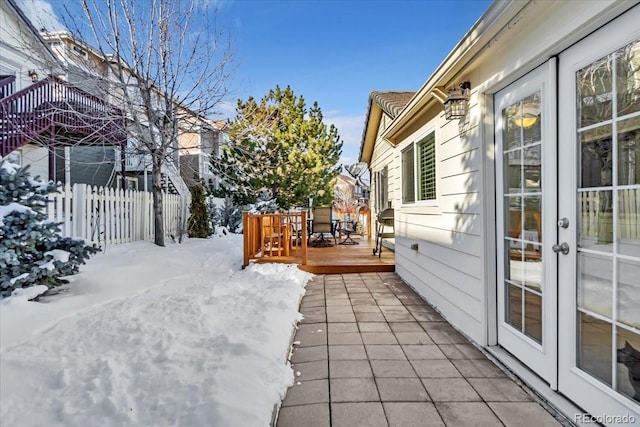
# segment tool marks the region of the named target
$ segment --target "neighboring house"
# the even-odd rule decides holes
[[[68,82],[116,105],[125,102],[121,83],[115,72],[116,57],[102,53],[66,31],[50,31],[42,30],[41,35],[64,66],[66,71],[65,75]],[[142,152],[137,146],[135,131],[130,131],[126,142],[124,156],[119,148],[109,147],[98,144],[68,147],[66,157],[71,170],[71,183],[86,182],[86,178],[82,181],[74,180],[74,171],[77,176],[82,170],[87,174],[93,173],[93,180],[108,176],[108,181],[100,185],[113,185],[120,186],[122,180],[114,178],[124,175],[127,188],[147,191],[151,186],[151,156]],[[179,173],[178,141],[175,141],[174,146],[162,167],[162,181],[165,192],[188,195],[188,190]],[[134,102],[140,97],[135,92],[134,78],[128,89],[130,100]],[[125,64],[122,69],[127,70]]]
[[[24,165],[31,164],[31,174],[55,180],[64,179],[65,163],[64,159],[54,141],[64,139],[74,145],[89,137],[99,141],[105,146],[122,143],[123,137],[112,120],[100,120],[100,124],[112,127],[101,132],[95,132],[87,127],[80,117],[89,110],[101,115],[113,108],[103,101],[69,85],[57,78],[65,74],[64,66],[50,50],[35,28],[12,0],[1,0],[0,5],[0,101],[2,108],[0,139],[0,156],[10,156],[13,161]],[[73,104],[66,101],[73,99]]]
[[[229,139],[226,122],[220,120],[216,121],[202,120],[201,126],[197,129],[180,135],[179,139],[180,169],[181,175],[187,185],[191,186],[198,182],[212,189],[218,189],[220,185],[220,178],[214,174],[210,160],[212,155],[219,156],[221,152],[222,147],[229,144]]]
[[[376,211],[390,205],[395,209],[396,272],[464,334],[499,360],[574,421],[588,422],[584,410],[608,425],[640,424],[640,160],[640,5],[636,2],[589,1],[557,2],[494,2],[409,101],[392,110],[383,93],[372,92],[361,148],[361,160],[369,163],[373,178],[372,206]],[[446,119],[442,106],[460,97],[469,110],[458,118]],[[467,81],[470,95],[447,93]]]
[[[352,177],[344,175],[338,175],[336,178],[336,183],[334,187],[334,201],[333,206],[338,216],[342,216],[345,214],[355,214],[359,206],[359,201],[358,196],[356,193],[356,180]]]
[[[334,197],[333,206],[336,218],[345,221],[353,221],[357,226],[357,232],[370,235],[369,220],[368,214],[369,210],[368,205],[368,199],[365,198],[363,187],[359,181],[351,176],[343,175],[338,175],[336,179],[336,183],[334,187]]]

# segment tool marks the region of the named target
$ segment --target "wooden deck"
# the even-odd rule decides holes
[[[365,236],[353,236],[354,240],[360,243],[357,245],[337,245],[330,247],[308,247],[308,259],[306,265],[299,265],[299,269],[316,274],[333,274],[352,273],[375,272],[391,272],[395,271],[395,253],[389,249],[383,248],[381,253],[381,257],[372,254],[375,247],[375,239],[369,239]]]
[[[332,274],[378,272],[395,272],[395,256],[394,251],[385,247],[381,252],[381,256],[374,255],[375,240],[366,236],[354,235],[350,236],[359,244],[342,245],[338,243],[346,240],[346,235],[338,236],[337,243],[330,246],[314,247],[314,238],[308,241],[306,213],[302,212],[251,215],[247,211],[243,215],[243,235],[244,255],[243,268],[253,262],[265,263],[272,262],[290,263],[297,264],[300,269],[316,274]],[[330,242],[333,243],[333,238],[329,237]]]

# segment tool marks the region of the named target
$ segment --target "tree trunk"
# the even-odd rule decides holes
[[[165,246],[164,237],[163,208],[163,194],[161,184],[161,160],[157,161],[155,158],[153,161],[152,176],[153,209],[154,215],[154,243],[159,246]]]

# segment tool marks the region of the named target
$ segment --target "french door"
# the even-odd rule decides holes
[[[496,141],[496,175],[498,274],[498,343],[548,382],[555,387],[557,359],[557,303],[556,258],[550,248],[556,237],[556,163],[555,104],[555,87],[556,61],[552,59],[495,95]]]
[[[558,389],[606,425],[640,423],[640,24],[640,6],[637,6],[562,53],[559,58],[558,113],[559,122],[558,141],[558,215],[563,222],[558,228],[558,239],[569,252],[559,252],[558,259],[559,316],[558,321]]]

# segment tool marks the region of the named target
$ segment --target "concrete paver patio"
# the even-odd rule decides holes
[[[316,276],[307,286],[300,308],[304,318],[299,324],[290,361],[296,374],[296,383],[289,389],[280,409],[276,427],[344,427],[479,426],[550,426],[561,425],[538,402],[533,394],[507,375],[441,317],[394,273],[354,273]]]

